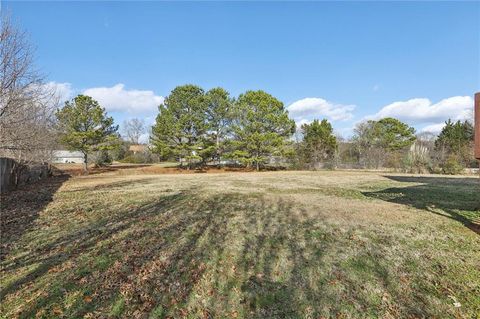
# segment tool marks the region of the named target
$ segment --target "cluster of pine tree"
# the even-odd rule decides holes
[[[258,169],[265,164],[275,156],[281,156],[285,154],[288,140],[295,131],[295,122],[289,118],[288,113],[283,103],[271,95],[263,91],[247,91],[234,100],[226,90],[219,88],[215,88],[206,92],[200,87],[193,85],[184,85],[176,87],[159,107],[159,112],[155,124],[152,128],[151,141],[155,152],[159,153],[163,159],[174,159],[190,167],[197,165],[203,165],[210,162],[219,163],[223,160],[229,159]]]

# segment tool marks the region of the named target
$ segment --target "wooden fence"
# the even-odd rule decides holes
[[[51,175],[51,169],[49,164],[36,163],[27,165],[19,163],[13,159],[2,157],[0,159],[0,193],[5,193],[14,189],[22,185],[30,184],[43,179]]]

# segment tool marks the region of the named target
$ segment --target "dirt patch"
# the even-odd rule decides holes
[[[97,167],[93,166],[89,167],[88,175],[92,175],[105,173],[118,171],[121,170],[138,169],[151,165],[149,164],[115,164],[109,166],[101,167]],[[77,176],[86,175],[83,169],[82,164],[54,164],[55,168],[71,176]]]
[[[210,173],[218,173],[241,172],[253,172],[253,169],[245,168],[231,168],[225,167],[221,168],[217,167],[208,167],[196,169],[187,169],[175,167],[163,167],[155,165],[150,166],[137,169],[139,172],[147,174],[187,174]]]
[[[212,166],[193,169],[180,168],[175,165],[155,164],[115,164],[105,167],[97,167],[91,166],[89,169],[88,175],[93,175],[107,173],[117,172],[122,175],[137,174],[185,174],[218,173],[241,172],[254,172],[253,168],[229,167],[218,167]],[[81,164],[55,164],[56,168],[72,176],[80,176],[85,175]]]

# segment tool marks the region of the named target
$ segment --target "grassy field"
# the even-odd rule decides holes
[[[195,174],[147,174],[139,168],[69,178],[64,176],[2,197],[1,316],[31,318],[116,318],[361,318],[438,317],[479,318],[480,301],[480,184],[478,177],[416,176],[344,171]]]

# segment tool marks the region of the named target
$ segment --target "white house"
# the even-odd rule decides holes
[[[84,157],[82,152],[76,151],[59,150],[55,150],[54,152],[53,150],[53,163],[83,163],[84,161]]]

